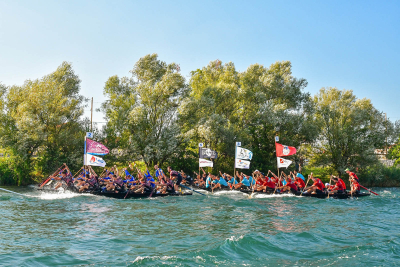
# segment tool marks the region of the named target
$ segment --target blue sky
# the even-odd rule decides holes
[[[104,99],[102,92],[104,84],[111,75],[130,76],[129,71],[140,57],[150,53],[157,53],[162,61],[180,63],[182,73],[187,77],[190,71],[205,66],[212,60],[219,59],[225,62],[233,61],[238,70],[243,71],[251,64],[258,63],[267,66],[277,61],[288,60],[292,62],[294,76],[307,79],[309,85],[305,90],[314,95],[320,88],[329,86],[353,90],[357,97],[371,99],[376,108],[386,113],[392,121],[400,119],[400,110],[397,103],[400,99],[400,88],[398,81],[400,70],[400,1],[198,1],[34,1],[0,0],[0,82],[6,85],[21,84],[27,79],[37,79],[53,71],[64,61],[71,62],[75,71],[81,79],[82,94],[88,97],[94,97],[95,109]],[[94,117],[94,121],[105,121],[98,112]]]

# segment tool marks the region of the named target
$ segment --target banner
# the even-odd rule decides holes
[[[211,161],[200,158],[199,161],[199,167],[213,167],[213,162]]]
[[[210,158],[214,159],[218,157],[218,153],[217,152],[212,150],[208,148],[199,148],[199,158],[203,159],[206,158]]]
[[[97,155],[105,155],[109,153],[109,151],[107,147],[106,147],[102,144],[94,141],[90,139],[87,139],[86,142],[86,151],[88,154]]]
[[[93,155],[87,154],[86,155],[86,165],[97,166],[104,167],[106,166],[106,162],[101,158]]]
[[[278,168],[287,168],[292,162],[293,161],[289,160],[279,157],[277,157],[277,162]]]
[[[236,158],[239,159],[251,160],[253,155],[253,154],[250,150],[240,147],[236,147]]]
[[[250,167],[250,161],[239,159],[235,159],[235,168],[242,169],[249,169]]]
[[[277,157],[286,156],[292,155],[296,153],[296,148],[294,147],[287,146],[280,144],[276,143],[276,153]]]

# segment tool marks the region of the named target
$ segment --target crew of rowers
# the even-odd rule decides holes
[[[154,165],[156,181],[147,169],[143,174],[137,167],[136,169],[137,173],[136,178],[130,173],[128,169],[133,170],[131,163],[128,168],[123,168],[121,171],[115,166],[108,170],[106,168],[100,176],[95,175],[91,170],[82,171],[78,176],[74,178],[66,165],[62,170],[49,177],[41,186],[48,185],[55,181],[54,189],[57,189],[64,185],[68,188],[74,190],[81,192],[96,191],[109,192],[113,192],[117,193],[122,192],[132,192],[138,194],[142,194],[150,192],[155,192],[158,194],[174,193],[179,190],[180,183],[185,183],[187,179],[192,179],[182,171],[180,172],[175,171],[170,167],[167,168],[169,176],[165,175],[161,168],[156,165]]]
[[[324,185],[319,178],[314,177],[312,173],[309,177],[314,183],[310,186],[306,187],[306,184],[304,176],[296,171],[290,172],[288,176],[283,172],[281,172],[281,176],[279,177],[269,170],[267,175],[257,170],[256,170],[251,177],[243,173],[236,172],[235,177],[225,173],[220,173],[219,177],[210,173],[207,174],[201,167],[203,173],[202,175],[195,173],[198,176],[194,183],[197,187],[212,191],[219,189],[242,190],[251,190],[255,192],[270,192],[279,193],[290,192],[294,194],[301,192],[304,194],[321,194],[326,192],[332,195],[346,193],[346,186],[344,182],[341,178],[335,176],[331,176],[332,185],[328,183]],[[349,179],[351,186],[350,194],[360,193],[360,186],[358,177],[347,169],[345,170],[349,175]]]
[[[49,180],[55,180],[54,190],[64,185],[71,189],[81,192],[100,190],[103,192],[133,192],[137,194],[142,194],[150,192],[155,192],[159,194],[173,193],[179,190],[179,186],[186,183],[190,186],[192,183],[191,178],[182,171],[180,172],[175,171],[168,167],[169,177],[156,165],[154,165],[156,181],[147,169],[144,173],[136,167],[137,174],[135,178],[129,171],[133,172],[133,167],[130,163],[128,168],[123,168],[121,172],[115,165],[109,170],[105,169],[99,177],[95,175],[92,169],[82,171],[78,176],[74,178],[66,165],[64,163],[64,169],[52,176],[41,185],[50,184]],[[283,171],[279,177],[269,170],[267,175],[257,170],[250,176],[243,173],[236,172],[235,178],[225,173],[219,172],[219,177],[210,173],[207,174],[202,167],[203,175],[197,174],[197,178],[194,182],[195,186],[212,191],[219,189],[240,190],[251,190],[255,192],[270,192],[279,193],[290,192],[295,194],[299,192],[303,194],[321,194],[326,192],[329,194],[338,194],[347,193],[344,181],[340,178],[335,176],[331,176],[332,185],[328,183],[324,185],[320,179],[315,177],[311,172],[306,183],[304,176],[296,171],[290,172],[287,176]],[[360,192],[360,187],[359,180],[356,174],[346,169],[346,173],[348,173],[351,186],[350,194],[356,194]],[[311,186],[305,187],[310,179],[314,182]]]

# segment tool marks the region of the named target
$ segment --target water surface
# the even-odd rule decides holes
[[[319,199],[290,196],[260,196],[249,199],[248,195],[233,192],[219,193],[205,197],[200,195],[193,196],[119,200],[90,195],[81,195],[72,193],[56,194],[41,194],[32,188],[2,187],[30,196],[26,197],[0,191],[0,265],[7,266],[192,266],[345,266],[363,265],[372,266],[392,266],[400,264],[400,189],[380,188],[375,191],[381,195],[349,200]]]

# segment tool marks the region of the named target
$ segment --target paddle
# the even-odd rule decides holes
[[[328,198],[327,196],[328,200],[330,196],[329,191],[329,187],[327,191],[328,193]],[[331,174],[329,185],[331,184],[332,176]]]
[[[361,185],[359,186],[370,192],[376,195],[380,195],[367,188]]]
[[[206,195],[195,190],[189,187],[182,185],[180,185],[180,186],[193,191],[194,192],[195,192],[201,195],[206,196]]]
[[[254,175],[255,172],[252,173],[252,179],[253,177],[252,182],[251,184],[250,184],[252,188],[252,192],[249,197],[250,198],[252,198],[252,196],[254,193],[254,189],[255,185],[253,185],[253,181],[255,181],[254,178],[255,180]]]
[[[301,197],[304,192],[307,186],[312,174],[311,172],[311,175],[308,175],[308,179],[306,183],[304,188],[303,189],[303,190],[300,195]]]

